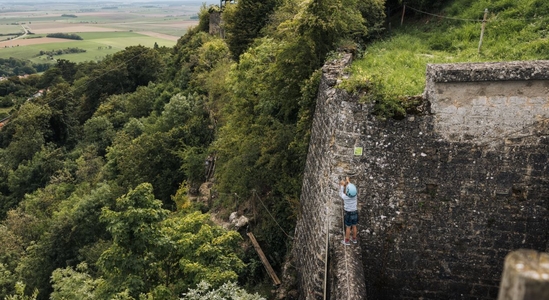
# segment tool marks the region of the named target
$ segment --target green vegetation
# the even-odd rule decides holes
[[[283,1],[263,2],[250,0],[231,5],[224,16],[228,40],[207,34],[209,11],[204,5],[197,26],[181,37],[173,48],[149,45],[125,47],[123,39],[137,37],[135,33],[82,33],[83,41],[68,41],[65,46],[105,52],[103,60],[60,60],[42,74],[23,78],[13,77],[0,83],[0,95],[5,103],[14,103],[10,121],[0,129],[0,299],[177,299],[185,293],[189,299],[239,294],[248,299],[260,298],[229,282],[237,282],[248,290],[265,284],[265,272],[255,252],[239,232],[226,230],[211,221],[208,211],[222,219],[235,210],[251,219],[246,230],[253,231],[275,269],[279,271],[292,241],[289,237],[299,213],[298,205],[312,118],[323,63],[340,48],[363,55],[353,66],[353,77],[342,85],[352,91],[362,91],[384,111],[403,113],[402,96],[421,92],[425,63],[432,61],[458,61],[465,57],[490,60],[504,54],[513,59],[534,57],[545,49],[545,39],[530,39],[543,35],[544,26],[509,27],[495,20],[515,10],[525,14],[522,19],[536,17],[523,3],[534,5],[543,12],[547,5],[539,1],[514,2],[502,0],[486,29],[485,48],[477,55],[475,34],[479,24],[410,14],[404,26],[383,37],[384,9],[382,0]],[[455,1],[439,13],[469,19],[478,8],[469,1]],[[212,182],[206,182],[205,159],[216,164]],[[521,36],[497,35],[494,30],[503,28],[503,32],[520,30]],[[209,198],[201,198],[196,192],[211,186]],[[418,7],[428,7],[436,1],[417,0]],[[511,41],[511,46],[501,45],[500,41]],[[43,44],[34,53],[51,46]]]
[[[452,2],[436,13],[444,17],[438,17],[408,10],[403,26],[396,26],[393,32],[382,40],[367,46],[361,59],[355,60],[351,69],[352,77],[342,86],[350,90],[365,92],[365,100],[375,102],[379,114],[384,116],[403,115],[408,107],[416,104],[407,102],[407,96],[422,94],[425,84],[425,70],[427,63],[441,63],[524,60],[549,59],[548,22],[549,3],[545,1],[533,0],[515,2],[511,1],[474,1],[460,0]],[[478,50],[484,8],[488,8],[487,20],[481,50]],[[409,6],[413,7],[411,3],[407,2]],[[401,23],[399,20],[392,23]]]
[[[61,45],[64,48],[78,48],[87,51],[76,54],[64,54],[62,58],[76,62],[96,61],[103,60],[107,55],[111,55],[129,46],[136,45],[144,45],[148,47],[153,47],[155,42],[161,47],[171,47],[176,43],[169,40],[161,39],[130,32],[109,32],[95,33],[92,32],[88,33],[78,33],[85,40],[79,41],[70,40],[66,42],[60,43],[42,44],[30,45],[1,49],[1,53],[2,57],[12,57],[25,60],[29,60],[34,63],[47,63],[49,59],[45,56],[35,57],[41,51],[45,52],[59,50]]]
[[[183,296],[186,296],[182,299],[189,300],[198,300],[221,299],[227,299],[250,300],[266,300],[257,294],[248,294],[246,291],[239,287],[233,282],[229,282],[217,289],[212,290],[210,285],[206,282],[202,282],[198,284],[197,289],[192,289]]]
[[[21,26],[19,25],[6,25],[2,24],[1,26],[0,24],[0,34],[3,35],[17,35],[23,33],[23,30]]]
[[[12,57],[8,59],[0,58],[0,77],[8,77],[22,75],[28,75],[47,70],[51,65],[46,63],[40,64],[35,64],[30,62],[26,60],[22,60]]]
[[[47,34],[46,37],[59,38],[75,40],[82,40],[82,37],[76,34],[58,33],[50,33],[52,34]]]
[[[298,214],[298,201],[314,103],[322,65],[327,55],[339,45],[341,39],[365,40],[369,34],[355,0],[302,3],[294,0],[278,3],[254,12],[237,26],[227,19],[231,39],[246,41],[246,47],[237,47],[207,33],[209,14],[206,8],[201,11],[199,25],[181,38],[173,48],[132,46],[106,56],[102,61],[77,62],[61,59],[42,75],[20,80],[16,77],[5,82],[5,103],[16,103],[11,118],[0,132],[0,243],[7,245],[0,250],[0,297],[31,297],[36,289],[38,299],[176,299],[184,293],[198,297],[211,293],[218,295],[233,293],[244,295],[242,289],[224,283],[237,281],[248,287],[263,286],[264,270],[252,246],[240,247],[244,241],[240,233],[225,230],[211,222],[204,212],[212,211],[223,218],[235,209],[251,218],[248,230],[253,231],[276,269],[280,269],[292,241],[285,232],[291,232]],[[82,45],[115,47],[131,34],[118,32],[109,37],[95,33],[81,34],[85,41],[69,41],[64,45],[89,50]],[[214,184],[210,201],[190,201],[206,178],[204,163],[207,157],[215,157]],[[235,13],[255,4],[243,2],[233,7]],[[25,100],[41,89],[45,95]],[[254,26],[254,32],[242,31],[248,26]],[[269,210],[258,209],[259,202]],[[260,298],[250,294],[248,299]]]
[[[37,56],[45,55],[49,56],[53,56],[66,54],[77,53],[82,53],[86,52],[86,50],[77,48],[67,48],[65,49],[61,49],[49,51],[40,51],[38,55]]]

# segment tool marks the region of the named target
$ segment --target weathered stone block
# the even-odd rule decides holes
[[[505,260],[505,265],[499,291],[498,300],[511,300],[544,299],[549,299],[549,253],[541,253],[531,250],[519,250],[510,253]]]

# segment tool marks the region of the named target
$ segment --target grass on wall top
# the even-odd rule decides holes
[[[350,69],[352,76],[341,86],[350,90],[367,90],[366,98],[388,106],[379,109],[392,108],[380,114],[392,115],[396,111],[391,111],[409,96],[421,94],[425,86],[425,72],[427,63],[482,62],[493,61],[542,60],[549,59],[549,2],[536,0],[514,1],[505,0],[495,1],[482,1],[460,0],[454,2],[439,14],[444,17],[438,17],[416,13],[405,20],[403,26],[396,26],[385,39],[367,45],[362,57],[354,61]],[[489,11],[480,53],[478,49],[482,22],[447,19],[446,17],[466,19],[482,20],[485,6]],[[400,107],[400,113],[405,111]],[[400,24],[400,19],[395,23]]]

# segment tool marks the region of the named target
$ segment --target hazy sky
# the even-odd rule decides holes
[[[187,3],[199,3],[199,4],[203,3],[212,4],[219,3],[219,1],[211,0],[204,0],[206,1],[198,0],[100,0],[98,1],[94,1],[96,4],[103,3],[107,4],[112,3],[168,3],[172,2]],[[12,4],[17,5],[34,3],[38,4],[53,3],[89,3],[89,0],[25,0],[21,1],[15,0],[0,0],[0,3],[5,4]]]

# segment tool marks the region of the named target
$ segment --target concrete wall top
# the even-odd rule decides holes
[[[530,135],[532,126],[545,122],[549,119],[549,61],[526,61],[522,62],[446,64],[434,65],[427,65],[426,87],[424,96],[429,101],[431,114],[435,116],[434,129],[438,132],[447,140],[455,142],[470,142],[478,144],[491,144],[503,141],[506,138],[512,138]]]
[[[466,63],[444,64],[427,64],[427,79],[436,82],[468,82],[491,81],[518,80],[544,80],[549,79],[549,61],[543,60],[536,61],[493,62],[483,63]]]

